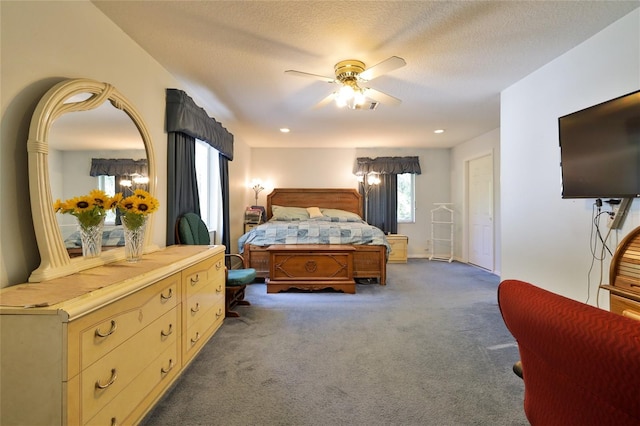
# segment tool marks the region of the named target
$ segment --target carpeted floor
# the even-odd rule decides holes
[[[407,264],[388,264],[388,285],[358,284],[356,295],[328,292],[266,294],[265,284],[252,284],[246,296],[253,306],[237,308],[242,317],[228,319],[167,395],[146,418],[144,425],[311,425],[527,425],[522,406],[523,383],[510,369],[519,356],[514,340],[504,326],[496,302],[498,277],[468,265],[415,259]]]

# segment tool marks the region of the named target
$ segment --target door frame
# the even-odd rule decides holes
[[[465,263],[469,264],[470,242],[470,222],[469,205],[470,171],[469,173],[470,162],[487,156],[491,156],[492,164],[492,193],[491,200],[493,221],[492,219],[492,267],[490,272],[496,273],[496,212],[496,175],[495,171],[496,163],[495,164],[496,157],[493,149],[488,150],[476,153],[475,155],[464,160],[464,188],[463,207],[462,244],[463,258]],[[487,270],[477,265],[472,265],[485,270]]]

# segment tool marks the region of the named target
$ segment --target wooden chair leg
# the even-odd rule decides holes
[[[240,317],[239,313],[232,310],[236,305],[250,305],[249,301],[244,300],[245,294],[246,284],[241,286],[227,286],[225,292],[226,290],[225,301],[225,313],[226,317]]]

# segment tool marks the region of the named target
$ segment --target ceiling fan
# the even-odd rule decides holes
[[[382,75],[406,65],[405,60],[395,55],[367,69],[363,61],[353,59],[343,60],[334,65],[335,77],[330,77],[293,70],[285,70],[287,74],[318,79],[324,82],[341,85],[338,89],[319,102],[318,106],[323,106],[334,100],[338,106],[342,107],[346,106],[350,109],[369,109],[374,110],[381,103],[392,105],[397,105],[401,103],[400,99],[366,86],[369,81]],[[365,107],[368,98],[372,101],[369,106]]]

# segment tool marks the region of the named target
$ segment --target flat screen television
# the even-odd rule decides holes
[[[640,90],[558,118],[561,156],[562,198],[623,198],[640,197]]]

